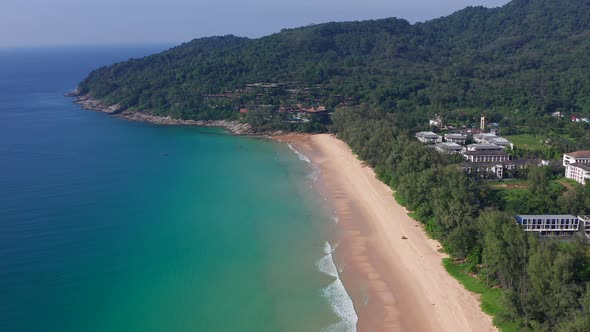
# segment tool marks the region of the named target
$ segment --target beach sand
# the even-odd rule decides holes
[[[339,218],[340,243],[333,255],[342,268],[341,278],[354,304],[359,320],[357,325],[359,331],[495,331],[491,318],[482,312],[477,295],[469,292],[446,272],[442,264],[443,254],[439,253],[440,244],[427,236],[419,223],[409,217],[405,208],[399,205],[393,197],[391,189],[377,179],[372,169],[363,165],[353,154],[345,143],[328,134],[312,135],[293,135],[275,136],[278,141],[289,143],[299,151],[308,156],[321,171],[319,190],[328,198],[328,203]]]

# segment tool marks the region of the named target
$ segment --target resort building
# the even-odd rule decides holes
[[[590,179],[590,151],[577,151],[569,153],[563,155],[563,166],[565,166],[565,177],[576,181],[582,184],[586,184],[586,181]]]
[[[498,137],[494,134],[488,133],[480,133],[478,134],[474,134],[473,136],[473,140],[477,143],[488,143],[487,140],[487,139],[496,138]]]
[[[504,162],[509,160],[509,155],[502,151],[497,151],[491,150],[487,151],[483,151],[467,151],[463,153],[467,161],[475,163],[480,162]]]
[[[436,143],[435,148],[438,152],[450,154],[458,154],[462,152],[463,148],[462,146],[456,143],[452,142],[445,142],[441,143]]]
[[[509,147],[512,151],[513,148],[513,144],[511,142],[504,138],[500,137],[495,137],[497,138],[492,138],[488,140],[486,140],[489,144],[493,144],[505,148]]]
[[[504,148],[508,147],[513,150],[513,144],[505,138],[499,137],[496,134],[492,133],[482,133],[478,134],[472,135],[475,142],[482,144],[491,144],[503,147]]]
[[[466,135],[458,134],[445,134],[445,136],[444,137],[446,142],[450,142],[464,145],[466,143],[467,137]]]
[[[505,149],[502,147],[497,145],[491,144],[469,144],[467,147],[467,151],[502,151]]]
[[[483,178],[492,178],[497,177],[498,179],[502,179],[504,175],[504,171],[507,166],[501,163],[487,162],[489,163],[478,162],[474,163],[470,162],[466,162],[459,165],[461,168],[466,171],[467,174]]]
[[[578,217],[584,228],[584,232],[586,237],[590,239],[590,215],[581,215],[583,216],[578,216]]]
[[[432,132],[417,132],[415,136],[420,142],[429,144],[433,144],[442,142],[442,137]]]
[[[576,163],[580,163],[590,165],[590,151],[574,151],[576,152],[567,153],[563,155],[563,166],[567,166],[566,167],[570,164]]]
[[[515,218],[518,224],[522,226],[523,230],[529,232],[535,232],[542,236],[570,236],[579,230],[580,218],[572,215],[517,215]]]
[[[567,165],[565,172],[565,177],[576,181],[583,185],[588,181],[590,181],[590,166],[582,163],[573,163]]]

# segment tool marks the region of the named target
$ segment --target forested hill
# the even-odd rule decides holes
[[[343,105],[370,104],[394,112],[410,114],[426,114],[438,111],[449,112],[456,109],[485,110],[505,115],[515,112],[538,115],[558,111],[590,112],[590,0],[515,0],[500,8],[468,7],[449,16],[413,25],[404,20],[394,18],[356,22],[330,23],[285,30],[263,38],[252,39],[229,36],[197,39],[156,55],[131,60],[95,70],[79,86],[80,92],[128,108],[189,119],[220,118],[235,116],[237,107],[256,108],[257,104],[272,105],[276,108],[297,101],[326,105],[330,109]],[[294,84],[292,91],[241,91],[246,85],[261,82]],[[307,95],[294,92],[310,87],[317,89],[312,99]],[[229,96],[213,102],[205,96],[229,92]]]

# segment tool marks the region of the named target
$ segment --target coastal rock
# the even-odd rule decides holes
[[[99,100],[93,98],[88,95],[84,95],[80,96],[77,92],[73,92],[72,95],[77,97],[74,102],[82,106],[82,108],[89,110],[93,110],[100,111],[105,113],[112,114],[120,113],[122,107],[118,104],[108,105]]]
[[[149,114],[139,111],[124,110],[119,104],[109,105],[88,95],[80,95],[77,90],[65,95],[76,98],[73,102],[85,109],[98,111],[113,115],[126,120],[151,123],[159,125],[178,125],[193,126],[220,127],[224,128],[231,133],[237,135],[279,135],[284,133],[281,131],[259,132],[254,129],[247,123],[242,123],[238,121],[220,120],[187,120],[174,118],[170,116],[158,116]]]

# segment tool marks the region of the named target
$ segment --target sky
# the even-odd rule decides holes
[[[348,21],[394,17],[403,18],[413,23],[448,15],[467,6],[497,7],[506,4],[509,0],[296,0],[86,0],[0,0],[0,47],[25,46],[131,44],[179,43],[206,36],[231,34],[255,38],[278,32],[282,29],[333,21]]]

